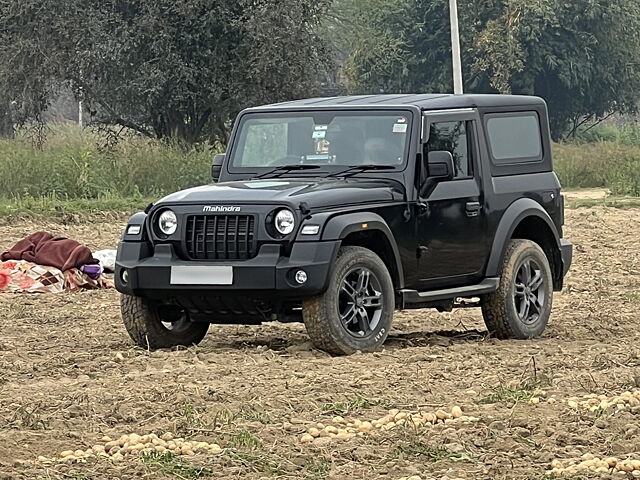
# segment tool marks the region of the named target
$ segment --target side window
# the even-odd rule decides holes
[[[429,140],[425,147],[425,155],[432,151],[450,151],[453,157],[455,170],[453,178],[467,178],[473,175],[471,147],[472,142],[468,134],[470,122],[460,121],[452,121],[450,122],[438,122],[430,124],[430,129]]]
[[[537,112],[520,112],[505,114],[489,114],[485,116],[486,128],[490,149],[494,164],[499,165],[520,163],[537,162],[542,160],[543,152],[539,118]]]

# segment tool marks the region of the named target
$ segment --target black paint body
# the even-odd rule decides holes
[[[140,235],[123,235],[117,259],[116,286],[121,293],[158,298],[207,314],[251,315],[259,311],[258,304],[297,305],[302,298],[319,294],[327,287],[328,272],[341,244],[366,245],[381,256],[391,272],[401,308],[427,306],[435,300],[472,297],[495,289],[500,267],[504,249],[511,238],[530,238],[542,246],[552,265],[555,290],[559,290],[571,262],[571,244],[562,239],[563,205],[559,181],[553,172],[546,105],[540,98],[490,95],[389,95],[365,97],[343,97],[300,101],[249,109],[240,115],[232,134],[229,153],[233,151],[240,119],[245,115],[316,110],[395,110],[411,118],[408,158],[397,170],[360,172],[348,178],[329,177],[313,170],[296,171],[277,178],[250,180],[262,172],[237,171],[224,162],[218,183],[172,194],[157,202],[146,214],[136,214],[128,224],[143,226]],[[203,206],[239,206],[243,214],[255,215],[257,256],[244,260],[220,260],[203,262],[208,265],[222,264],[234,266],[234,284],[227,286],[174,286],[169,281],[171,265],[192,265],[201,261],[189,260],[184,252],[185,220],[188,215],[203,215]],[[464,120],[472,126],[473,177],[432,183],[424,196],[420,194],[420,178],[424,178],[423,143],[430,121]],[[491,160],[483,120],[489,113],[535,111],[539,116],[544,150],[539,163],[497,165]],[[274,239],[265,225],[269,214],[282,207],[289,207],[296,215],[296,230],[289,237]],[[170,239],[159,238],[153,226],[159,212],[170,207],[178,216],[178,231]],[[304,268],[310,279],[303,287],[293,281],[292,272]],[[301,235],[302,226],[320,225],[318,235]],[[122,281],[123,268],[128,272],[127,283]]]

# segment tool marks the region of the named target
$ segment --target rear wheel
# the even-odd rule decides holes
[[[315,346],[333,354],[351,354],[357,351],[368,352],[378,349],[384,342],[390,330],[395,307],[394,288],[390,275],[383,261],[373,252],[365,248],[349,246],[341,248],[331,273],[327,291],[319,296],[305,301],[303,305],[303,317],[307,332]]]
[[[529,240],[511,240],[508,245],[504,257],[499,287],[497,291],[485,296],[482,305],[483,316],[489,332],[501,339],[513,338],[518,339],[526,339],[538,336],[544,331],[550,316],[553,298],[553,286],[551,270],[547,257],[538,244]]]
[[[169,348],[177,346],[188,346],[200,343],[206,334],[209,326],[207,323],[200,323],[192,322],[187,312],[176,306],[162,305],[149,299],[121,294],[121,311],[124,325],[131,338],[140,347],[152,349]]]

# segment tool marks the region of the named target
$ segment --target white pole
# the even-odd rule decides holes
[[[79,87],[78,109],[78,123],[81,129],[84,127],[83,116],[83,104],[84,94],[82,86]],[[80,70],[80,79],[82,80],[83,76],[82,74],[82,70]]]
[[[463,94],[462,66],[461,65],[460,42],[458,20],[457,0],[450,0],[450,13],[451,35],[452,50],[453,70],[454,94]]]

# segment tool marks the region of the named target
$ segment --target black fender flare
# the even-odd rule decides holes
[[[487,277],[496,277],[500,275],[500,269],[505,251],[508,243],[517,227],[523,219],[533,216],[539,218],[545,222],[553,234],[558,253],[560,250],[560,237],[556,227],[548,213],[544,210],[540,204],[529,198],[521,198],[512,203],[505,211],[496,230],[492,247],[487,265],[486,274]]]
[[[394,281],[398,288],[404,288],[404,273],[400,255],[396,240],[387,223],[380,215],[372,212],[356,212],[335,216],[330,218],[325,225],[322,234],[321,241],[329,241],[344,240],[350,233],[361,232],[379,231],[385,236],[391,248],[396,271],[390,271]]]

